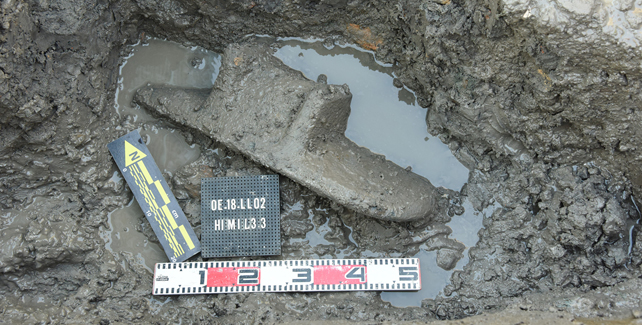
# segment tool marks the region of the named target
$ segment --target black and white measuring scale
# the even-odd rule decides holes
[[[216,262],[166,263],[157,263],[154,270],[153,295],[207,294],[250,292],[319,292],[342,291],[416,291],[421,289],[421,282],[419,258],[385,258],[383,259],[329,259],[295,260],[234,261]]]

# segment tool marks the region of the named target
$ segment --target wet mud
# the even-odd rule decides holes
[[[348,87],[315,82],[305,78],[300,73],[285,66],[264,46],[246,43],[239,45],[233,44],[225,49],[220,75],[209,94],[198,89],[148,85],[139,89],[134,98],[135,102],[154,114],[196,130],[270,168],[353,210],[371,217],[396,221],[410,221],[420,219],[442,219],[447,202],[429,181],[351,141],[345,137],[352,95]]]
[[[412,91],[395,84],[394,68],[389,64],[378,62],[372,53],[350,44],[333,44],[329,46],[320,40],[312,41],[297,39],[271,40],[278,50],[273,54],[290,67],[303,72],[309,79],[315,80],[323,74],[327,78],[326,82],[332,84],[348,84],[352,97],[350,108],[350,113],[345,133],[347,138],[376,153],[384,155],[390,161],[428,179],[433,185],[458,190],[466,183],[469,171],[452,154],[446,144],[428,133],[424,121],[426,110],[418,105]]]
[[[638,198],[642,196],[639,150],[640,38],[640,7],[636,2],[512,1],[338,1],[330,2],[244,1],[217,2],[73,1],[26,2],[4,0],[0,6],[0,261],[0,312],[5,323],[291,323],[303,321],[420,322],[459,319],[471,323],[500,319],[518,322],[558,321],[597,322],[613,319],[635,322],[642,314],[642,239]],[[125,85],[128,64],[143,66],[147,60],[134,63],[137,47],[165,39],[176,43],[164,51],[183,49],[172,56],[182,64],[168,70],[187,74],[205,72],[193,83],[179,86],[197,88],[189,96],[210,92],[218,71],[216,55],[229,46],[257,42],[257,36],[320,40],[326,48],[355,46],[394,75],[394,86],[408,91],[397,98],[423,107],[430,141],[440,140],[469,172],[465,185],[437,189],[446,204],[438,218],[398,222],[367,217],[280,174],[283,254],[274,259],[421,256],[425,291],[396,297],[390,293],[247,294],[169,297],[151,296],[151,263],[164,261],[154,234],[145,221],[108,152],[106,144],[132,130],[139,129],[195,231],[200,234],[200,178],[278,173],[192,127],[147,113],[118,94],[150,83],[175,87],[168,75]],[[275,54],[292,45],[262,40]],[[333,84],[331,73],[317,81]]]

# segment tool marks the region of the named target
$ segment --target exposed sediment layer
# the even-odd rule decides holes
[[[70,0],[30,1],[3,1],[0,34],[0,199],[2,221],[0,286],[2,318],[7,322],[55,323],[180,322],[280,323],[312,320],[382,322],[445,319],[499,311],[509,306],[539,315],[560,309],[577,317],[622,317],[640,316],[642,244],[637,200],[640,196],[641,91],[640,4],[633,1],[496,1],[492,0],[442,1],[229,1],[119,0],[107,2]],[[120,56],[129,55],[128,47],[150,35],[218,51],[250,34],[322,38],[327,45],[344,41],[373,49],[378,60],[394,65],[398,81],[417,93],[418,103],[428,109],[427,124],[473,172],[468,186],[450,200],[468,199],[477,210],[497,201],[497,212],[485,220],[479,243],[471,249],[469,265],[454,273],[443,297],[425,300],[420,308],[393,308],[375,293],[330,293],[304,297],[299,294],[198,296],[161,300],[150,298],[150,275],[134,254],[123,251],[110,251],[100,236],[109,226],[108,213],[131,201],[131,192],[114,175],[117,171],[104,145],[137,127],[150,132],[164,121],[147,124],[112,109]],[[418,245],[405,245],[431,225],[394,223],[360,216],[316,195],[283,177],[283,258],[334,257],[342,253],[358,256],[413,256]],[[198,180],[203,177],[259,174],[267,171],[195,131],[182,127],[188,143],[208,148],[195,163],[166,175],[189,219],[198,228],[199,217]],[[136,228],[151,242],[155,237],[141,216]],[[315,238],[310,229],[325,229]]]

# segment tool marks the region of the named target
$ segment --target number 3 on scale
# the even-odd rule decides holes
[[[311,274],[311,269],[307,268],[298,268],[291,270],[298,275],[298,276],[291,281],[296,283],[303,282],[310,282],[312,281]]]

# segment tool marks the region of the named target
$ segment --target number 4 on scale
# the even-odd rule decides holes
[[[365,268],[363,267],[354,267],[347,273],[345,277],[348,279],[358,279],[362,282],[366,282],[365,275]]]

